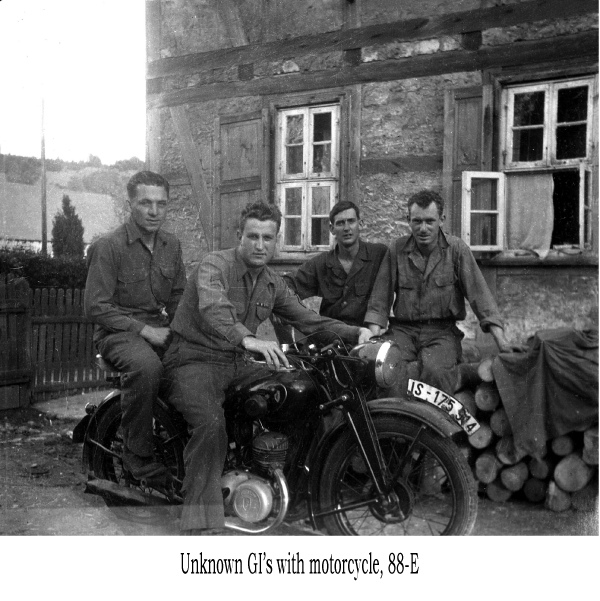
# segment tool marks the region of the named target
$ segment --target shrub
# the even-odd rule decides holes
[[[75,209],[68,195],[64,194],[62,200],[62,212],[58,212],[54,217],[52,231],[52,243],[53,253],[55,257],[83,257],[84,249],[84,229],[81,219],[76,213]]]
[[[85,259],[77,257],[54,257],[46,256],[31,250],[23,249],[0,249],[0,273],[9,273],[17,277],[24,277],[32,288],[54,287],[67,289],[72,288],[84,288],[87,275],[87,268]]]

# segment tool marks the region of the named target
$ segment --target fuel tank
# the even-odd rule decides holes
[[[224,409],[227,416],[234,416],[244,414],[252,418],[268,417],[269,421],[285,421],[300,417],[308,413],[321,402],[318,386],[305,371],[292,368],[275,371],[262,366],[258,367],[253,365],[243,369],[227,389]]]

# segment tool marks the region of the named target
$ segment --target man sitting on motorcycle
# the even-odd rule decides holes
[[[162,478],[166,471],[164,465],[153,458],[154,444],[152,425],[152,408],[158,392],[163,370],[160,358],[167,345],[170,334],[169,324],[184,289],[186,278],[180,243],[174,235],[160,230],[166,217],[169,197],[169,184],[161,175],[148,171],[142,171],[132,176],[127,185],[131,215],[128,222],[93,243],[87,253],[88,269],[84,300],[85,314],[95,322],[94,341],[100,354],[122,372],[122,416],[121,425],[124,443],[123,462],[135,479]]]
[[[319,315],[305,307],[280,276],[266,265],[274,255],[282,215],[275,206],[259,202],[246,206],[241,215],[238,233],[239,244],[237,248],[213,252],[204,257],[191,274],[171,327],[175,334],[163,361],[171,386],[169,400],[181,412],[193,431],[184,453],[186,475],[183,483],[184,501],[180,528],[183,534],[194,534],[224,526],[224,513],[221,480],[227,449],[227,437],[222,406],[225,396],[225,389],[244,365],[244,350],[261,355],[269,366],[275,369],[289,366],[288,360],[276,342],[255,338],[260,323],[274,314],[280,316],[304,334],[328,330],[353,343],[366,342],[372,335],[368,329],[349,325]]]
[[[506,338],[497,305],[477,264],[469,247],[460,239],[444,233],[441,229],[444,219],[444,201],[435,191],[423,190],[408,199],[408,216],[411,235],[400,237],[392,242],[379,270],[369,302],[365,322],[375,335],[379,335],[390,324],[389,333],[402,352],[401,374],[397,386],[385,392],[386,396],[405,396],[409,377],[421,380],[452,395],[458,380],[457,364],[461,357],[461,342],[463,335],[456,325],[456,321],[466,319],[465,297],[478,318],[483,331],[491,333],[500,351],[509,353],[512,349]],[[414,373],[408,373],[412,365],[417,367]],[[390,306],[394,312],[390,318]]]

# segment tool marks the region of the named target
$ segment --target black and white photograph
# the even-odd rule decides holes
[[[103,598],[111,589],[153,595],[224,593],[238,582],[248,597],[286,591],[291,599],[335,593],[359,599],[376,591],[406,594],[562,597],[587,595],[596,578],[599,550],[598,351],[598,2],[587,0],[0,0],[0,573],[7,572],[9,592],[26,580],[41,593],[67,574],[91,598]]]

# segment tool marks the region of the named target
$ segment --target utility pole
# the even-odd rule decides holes
[[[44,99],[42,96],[42,127],[41,150],[41,168],[42,172],[41,177],[41,202],[42,218],[41,222],[42,228],[42,254],[47,256],[47,210],[46,203],[47,205],[46,192],[46,177],[45,154],[45,138],[44,115]]]

